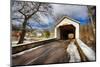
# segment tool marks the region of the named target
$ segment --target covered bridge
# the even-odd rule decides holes
[[[71,18],[65,16],[65,17],[62,18],[55,27],[55,38],[63,40],[66,40],[70,38],[79,38],[79,28],[80,22],[77,21]]]

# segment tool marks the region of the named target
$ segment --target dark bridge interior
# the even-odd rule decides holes
[[[75,37],[75,27],[72,25],[66,25],[58,27],[60,28],[60,38],[61,40],[65,40],[69,39],[68,36],[68,34],[73,33],[74,35],[74,39]]]

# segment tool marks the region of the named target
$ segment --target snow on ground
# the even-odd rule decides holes
[[[17,46],[26,44],[38,42],[48,40],[53,39],[55,38],[42,38],[42,40],[31,40],[27,38],[27,40],[25,40],[22,44],[18,44],[17,45],[18,41],[12,41],[11,43],[13,48],[14,45],[14,47]]]
[[[19,42],[17,41],[12,41],[12,46],[15,46],[22,45],[34,42],[37,42],[35,41],[25,41],[21,44],[16,44]]]
[[[95,52],[89,47],[79,39],[76,39],[78,44],[84,53],[90,61],[95,60]]]
[[[71,42],[68,46],[67,51],[70,56],[70,58],[69,62],[80,62],[81,60],[80,55],[79,57],[79,53],[75,44],[73,43],[75,42]]]

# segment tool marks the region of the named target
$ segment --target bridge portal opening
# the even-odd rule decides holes
[[[63,40],[67,40],[71,38],[72,39],[76,38],[75,37],[75,27],[72,25],[63,25],[65,26],[61,26],[59,27],[60,31],[60,39]]]

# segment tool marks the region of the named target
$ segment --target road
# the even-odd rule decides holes
[[[88,59],[85,55],[83,51],[80,47],[81,46],[75,45],[75,40],[69,41],[70,40],[63,41],[65,40],[59,40],[57,41],[53,41],[55,42],[48,43],[44,45],[39,46],[25,51],[15,54],[12,56],[12,65],[28,65],[43,64],[48,64],[57,63],[74,62],[87,61]]]

